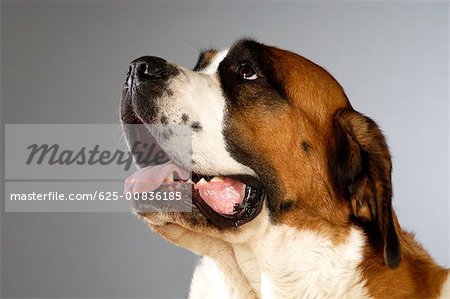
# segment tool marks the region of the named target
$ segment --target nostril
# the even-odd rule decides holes
[[[137,68],[138,72],[146,74],[145,73],[149,74],[148,73],[148,64],[144,63],[139,63],[137,66]]]
[[[144,77],[148,77],[151,75],[149,71],[149,66],[147,63],[141,62],[143,63],[138,63],[136,66],[136,75],[141,79],[146,78]]]

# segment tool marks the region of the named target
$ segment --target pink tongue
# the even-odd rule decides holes
[[[220,181],[214,182],[208,182],[199,184],[195,184],[195,188],[198,190],[201,197],[212,209],[221,214],[229,215],[233,214],[235,210],[235,206],[242,204],[245,194],[245,184],[230,178],[224,178]]]
[[[171,173],[176,172],[181,179],[186,180],[189,178],[189,172],[180,168],[171,162],[162,165],[152,166],[145,167],[140,169],[126,179],[125,182],[124,192],[140,193],[145,192],[149,192],[154,190],[158,188],[163,182],[166,177]]]
[[[212,209],[221,214],[227,215],[231,215],[235,212],[235,207],[243,203],[245,192],[245,184],[230,178],[224,178],[219,181],[196,184],[194,186],[199,192],[201,197]],[[124,192],[137,193],[148,192],[156,190],[164,181],[169,174],[176,172],[181,179],[186,180],[189,178],[189,172],[180,168],[171,162],[162,165],[150,166],[140,169],[134,173],[125,180]]]

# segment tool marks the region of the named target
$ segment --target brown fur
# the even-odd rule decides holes
[[[381,256],[376,251],[372,246],[368,245],[365,246],[364,261],[359,265],[370,294],[375,298],[435,298],[440,295],[440,290],[448,275],[448,271],[437,265],[421,246],[414,239],[413,235],[404,231],[400,231],[400,239],[402,250],[402,260],[398,267],[393,270],[386,267]]]

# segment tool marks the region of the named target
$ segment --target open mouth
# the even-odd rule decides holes
[[[193,212],[200,211],[213,225],[224,228],[229,227],[237,227],[250,221],[258,215],[261,210],[264,194],[263,189],[256,178],[246,175],[207,175],[188,171],[180,167],[170,160],[165,163],[157,165],[149,165],[139,161],[135,161],[141,168],[125,180],[125,192],[136,193],[142,193],[156,191],[171,185],[182,184],[184,188],[191,188],[192,200],[192,208]],[[139,136],[143,136],[142,129],[146,127],[142,125],[130,125],[133,127],[139,126],[141,132],[126,133],[129,144],[134,144]],[[147,130],[146,135],[150,134]]]
[[[244,176],[233,176],[219,177],[215,176],[208,181],[208,177],[193,173],[192,179],[194,183],[192,196],[193,202],[204,215],[213,223],[222,227],[236,227],[248,222],[258,215],[262,208],[263,194],[263,190],[252,177]]]

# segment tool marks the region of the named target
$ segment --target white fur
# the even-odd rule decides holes
[[[329,238],[310,231],[300,231],[285,225],[269,226],[264,234],[245,244],[233,244],[234,255],[238,266],[243,274],[258,296],[263,299],[276,298],[369,298],[357,266],[362,260],[362,252],[364,244],[364,237],[362,232],[355,228],[351,230],[347,240],[342,244],[334,244]],[[208,262],[202,262],[196,269],[192,284],[190,298],[221,298],[220,294],[229,294],[230,290],[225,287],[231,283],[221,280],[225,275],[215,273],[217,266],[210,266],[215,260],[208,260]],[[197,288],[204,290],[208,289],[208,296],[195,296]],[[210,282],[213,278],[216,282]]]
[[[226,282],[224,273],[220,269],[215,261],[208,257],[203,257],[199,264],[194,272],[190,289],[189,298],[208,298],[227,299],[232,297],[232,293],[228,287]]]
[[[201,260],[194,273],[190,289],[189,298],[204,298],[225,299],[242,298],[249,299],[256,298],[256,296],[246,283],[239,283],[240,281],[237,276],[241,277],[243,275],[237,271],[240,269],[235,265],[235,261],[230,261],[232,265],[225,263],[221,263],[206,256],[201,259]]]
[[[271,227],[270,232],[254,249],[254,253],[260,267],[260,271],[265,274],[264,281],[270,285],[270,292],[267,286],[262,286],[262,289],[266,288],[268,295],[262,294],[262,298],[343,298],[347,297],[358,298],[368,297],[361,282],[361,278],[356,266],[362,261],[362,250],[364,243],[364,238],[362,232],[356,229],[352,229],[346,242],[336,245],[329,238],[310,231],[300,231],[284,225]]]
[[[228,53],[228,50],[222,50],[217,53],[209,64],[202,70],[200,70],[200,72],[205,74],[212,75],[216,73],[219,65],[221,61],[225,58]]]
[[[441,291],[440,296],[439,298],[444,299],[449,299],[450,297],[450,274],[447,278],[446,282],[445,282]]]

